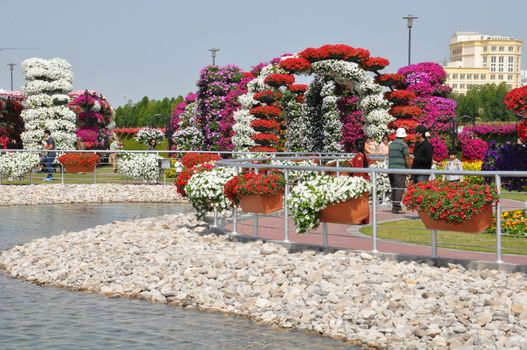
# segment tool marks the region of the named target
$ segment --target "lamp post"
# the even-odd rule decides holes
[[[17,65],[14,63],[8,63],[7,65],[9,66],[10,70],[10,86],[12,92],[13,90],[13,75],[14,67]]]
[[[217,48],[212,48],[208,50],[211,52],[212,58],[212,65],[215,66],[215,63],[216,53],[221,50]]]
[[[413,20],[419,18],[409,14],[408,16],[402,17],[402,18],[407,20],[408,34],[408,65],[412,64],[411,63],[411,30],[413,26]]]

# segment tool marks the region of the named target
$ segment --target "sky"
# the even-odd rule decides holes
[[[204,0],[198,1],[142,0],[100,0],[82,1],[60,0],[0,0],[2,11],[0,48],[18,47],[39,48],[35,50],[0,50],[0,88],[10,90],[10,71],[7,63],[17,63],[14,72],[14,89],[19,91],[25,82],[19,64],[29,57],[64,58],[72,64],[75,89],[94,89],[106,96],[115,108],[128,100],[137,101],[144,96],[157,99],[182,95],[195,90],[200,68],[212,63],[210,48],[219,48],[216,65],[235,64],[246,70],[259,63],[287,53],[299,52],[305,48],[338,43],[369,49],[372,55],[388,58],[391,63],[384,71],[392,72],[407,64],[408,27],[402,17],[412,13],[416,17],[412,31],[412,63],[427,61],[439,62],[448,57],[448,46],[451,35],[457,31],[474,31],[486,34],[503,35],[527,40],[527,28],[526,24],[527,0],[447,0],[439,1],[417,0],[318,0],[268,0],[264,1],[244,0]],[[521,64],[527,66],[526,57]]]

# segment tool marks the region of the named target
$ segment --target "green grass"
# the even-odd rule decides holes
[[[141,144],[136,141],[132,136],[129,137],[123,137],[122,136],[121,141],[123,145],[123,150],[146,150],[148,149],[147,145]],[[161,144],[156,145],[155,149],[158,150],[168,150],[168,141],[169,140],[165,139],[164,140]],[[163,156],[163,153],[159,155]]]
[[[398,221],[387,222],[379,224],[377,234],[378,238],[420,245],[431,246],[432,239],[431,232],[424,227],[423,223],[419,220],[396,220]],[[451,249],[472,251],[485,252],[495,252],[496,242],[496,236],[488,233],[476,234],[460,233],[452,232],[438,231],[438,246]],[[527,239],[521,238],[502,236],[502,252],[505,254],[510,254],[527,255]],[[368,236],[372,236],[372,227],[368,226],[361,229],[360,232]]]
[[[134,180],[126,177],[118,173],[114,173],[111,165],[101,165],[96,168],[96,183],[113,183],[144,184],[144,181]],[[39,173],[33,172],[31,181],[29,174],[20,180],[17,179],[9,183],[6,178],[1,178],[1,184],[26,185],[31,183],[36,184],[61,183],[62,173],[54,173],[55,180],[51,182],[43,181],[43,179],[47,177],[47,173]],[[94,172],[80,174],[72,173],[64,173],[64,184],[90,184],[94,183]],[[166,182],[168,184],[172,184],[174,180],[167,177]],[[163,183],[163,178],[162,176],[158,182]]]
[[[516,200],[520,201],[525,202],[527,201],[527,193],[521,192],[511,192],[503,190],[501,194],[501,197],[507,199]]]

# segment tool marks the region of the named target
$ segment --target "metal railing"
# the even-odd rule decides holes
[[[111,154],[123,155],[130,154],[156,154],[163,158],[172,159],[180,159],[183,155],[191,153],[207,153],[216,154],[225,157],[254,157],[255,155],[284,156],[303,156],[318,157],[326,155],[325,153],[305,152],[292,152],[260,153],[236,151],[200,151],[168,150],[72,150],[66,150],[58,149],[54,151],[57,155],[53,164],[55,169],[60,173],[60,183],[63,184],[67,183],[69,174],[65,172],[64,166],[57,161],[57,157],[62,154],[73,153],[81,153],[96,154],[105,159]],[[92,177],[85,176],[82,180],[83,183],[91,183],[95,184],[111,180],[126,183],[141,183],[141,180],[134,180],[125,176],[106,178],[101,176],[97,170],[111,164],[106,160],[95,165]],[[32,153],[42,156],[49,151],[38,149],[8,149],[1,151],[0,155],[7,153]],[[165,170],[170,168],[170,164],[159,162],[159,169],[163,176],[160,176],[158,183],[166,184],[167,180]],[[35,179],[35,172],[42,163],[40,163],[25,175],[29,184],[33,184]],[[13,183],[8,179],[0,173],[0,185]],[[344,154],[348,157],[352,157],[354,153]],[[12,179],[17,184],[16,179]]]
[[[333,155],[319,156],[315,158],[321,164],[328,160],[336,160],[336,167],[330,167],[321,165],[315,166],[300,166],[273,164],[255,164],[254,162],[267,160],[267,158],[252,159],[249,161],[241,159],[225,159],[217,162],[217,166],[234,167],[239,174],[240,169],[253,169],[256,173],[261,169],[273,169],[282,171],[286,180],[285,183],[283,212],[283,237],[280,241],[290,243],[288,197],[290,190],[289,175],[290,171],[303,171],[324,173],[329,172],[337,173],[337,177],[340,173],[365,173],[369,174],[371,185],[371,221],[372,229],[371,250],[374,254],[379,252],[378,224],[378,209],[379,201],[377,187],[377,177],[383,174],[416,175],[431,175],[435,176],[448,175],[477,176],[490,179],[494,182],[498,194],[501,195],[501,180],[505,177],[527,177],[527,171],[457,171],[435,170],[367,168],[352,168],[339,166],[340,161],[349,158],[343,155],[337,156]],[[503,263],[502,244],[502,221],[501,217],[502,209],[501,200],[495,203],[496,231],[495,262],[499,264]],[[432,230],[431,258],[438,258],[438,230]],[[238,211],[235,207],[232,212],[232,219],[231,234],[238,235]],[[328,243],[328,223],[322,223],[322,248],[330,247]],[[259,219],[262,214],[253,214],[253,233],[255,237],[259,237]],[[313,157],[281,157],[274,157],[274,159],[285,161],[313,160]],[[216,218],[213,225],[218,225]]]

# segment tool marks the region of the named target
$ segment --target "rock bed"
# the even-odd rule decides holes
[[[112,184],[66,185],[56,184],[48,185],[0,185],[0,205],[59,204],[73,203],[120,202],[179,202],[184,201],[180,195],[176,192],[176,188],[171,185],[134,185]]]
[[[281,245],[259,242],[243,243],[230,241],[227,236],[207,234],[207,226],[190,215],[178,214],[99,226],[80,232],[63,234],[33,241],[0,254],[0,267],[13,277],[25,279],[35,283],[100,293],[110,296],[123,296],[239,315],[288,328],[311,331],[371,347],[397,349],[527,349],[527,278],[521,273],[510,274],[493,270],[467,271],[457,265],[439,268],[413,262],[394,263],[380,260],[368,254],[342,251],[326,254],[312,251],[290,254]]]

